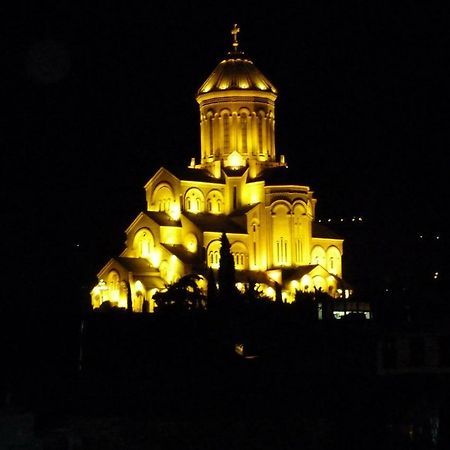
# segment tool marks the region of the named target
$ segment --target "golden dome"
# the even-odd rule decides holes
[[[262,74],[252,61],[245,57],[242,52],[229,52],[227,58],[221,61],[207,79],[198,90],[197,95],[207,94],[213,92],[222,92],[228,90],[247,90],[258,91],[277,94],[277,90],[273,84]]]

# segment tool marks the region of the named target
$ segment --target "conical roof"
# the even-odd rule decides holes
[[[226,58],[219,63],[207,79],[198,90],[197,95],[205,94],[213,92],[222,92],[228,90],[248,90],[266,92],[277,95],[277,89],[267,78],[254,64],[250,59],[246,58],[243,52],[229,52]]]

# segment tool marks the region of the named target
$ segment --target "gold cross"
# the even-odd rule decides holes
[[[233,36],[233,43],[234,51],[238,51],[237,50],[239,44],[237,39],[237,35],[240,31],[240,29],[237,24],[234,24],[234,26],[232,30],[231,29],[231,33]]]

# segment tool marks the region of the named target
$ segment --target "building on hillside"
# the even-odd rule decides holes
[[[232,31],[232,49],[199,88],[196,97],[200,112],[200,158],[191,158],[190,165],[181,171],[162,166],[145,184],[146,210],[139,213],[126,230],[125,248],[120,256],[110,259],[98,274],[98,283],[91,292],[92,307],[97,308],[106,300],[119,307],[126,307],[131,300],[133,311],[141,311],[146,299],[152,312],[154,307],[152,299],[154,293],[190,273],[205,275],[209,269],[218,270],[221,233],[225,232],[230,242],[237,275],[238,288],[243,289],[250,280],[254,280],[267,295],[275,297],[275,283],[281,284],[283,300],[293,301],[296,291],[320,289],[335,298],[345,298],[350,294],[342,279],[343,239],[315,220],[316,199],[310,187],[297,183],[298,170],[289,169],[284,155],[277,156],[275,145],[275,103],[278,90],[240,49],[237,37],[239,29],[235,26]]]

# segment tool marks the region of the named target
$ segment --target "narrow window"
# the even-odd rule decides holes
[[[242,146],[242,151],[243,153],[247,153],[247,116],[244,112],[242,115],[241,113],[241,123],[240,121],[241,126]]]
[[[225,114],[223,118],[223,122],[224,140],[224,150],[225,154],[228,154],[230,149],[230,137],[229,122],[229,118],[228,114]]]
[[[211,115],[209,122],[209,151],[210,155],[213,155],[213,118]]]
[[[259,115],[258,118],[258,135],[259,153],[262,154],[263,154],[263,122],[262,124],[263,119],[261,115]]]

